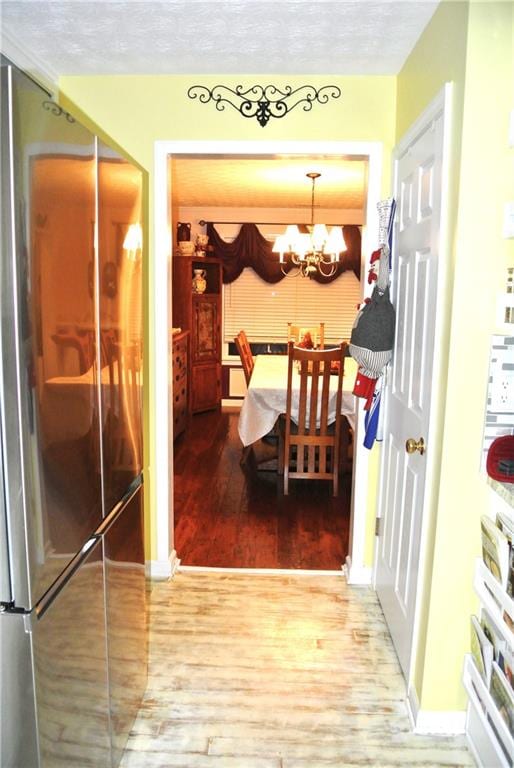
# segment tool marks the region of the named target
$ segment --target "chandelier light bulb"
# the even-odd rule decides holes
[[[325,253],[332,254],[337,256],[343,252],[346,248],[344,240],[342,228],[340,227],[332,227],[327,239],[325,247]]]

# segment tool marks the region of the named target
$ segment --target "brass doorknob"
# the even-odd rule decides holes
[[[422,437],[417,441],[413,438],[407,439],[405,447],[408,454],[412,454],[418,451],[422,456],[425,451],[425,445],[424,440]]]

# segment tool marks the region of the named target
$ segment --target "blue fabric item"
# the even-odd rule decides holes
[[[380,420],[381,392],[383,387],[379,386],[374,393],[371,408],[365,413],[365,434],[363,443],[364,447],[371,449],[376,440],[381,440],[383,436],[377,437],[377,433]],[[393,197],[391,200],[389,219],[387,226],[387,243],[390,254],[389,269],[391,269],[392,237],[394,220],[396,208],[396,202]]]
[[[377,437],[377,433],[379,420],[380,406],[380,390],[376,390],[374,393],[371,408],[366,412],[365,419],[365,435],[363,443],[364,447],[371,449]]]

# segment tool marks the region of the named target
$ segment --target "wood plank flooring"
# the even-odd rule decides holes
[[[413,735],[410,730],[404,695],[404,683],[376,595],[370,588],[348,586],[342,577],[319,575],[266,575],[234,573],[179,571],[171,582],[153,583],[150,596],[150,661],[148,689],[119,768],[358,768],[427,768],[474,765],[462,737],[430,737]]]
[[[242,446],[237,431],[238,412],[210,412],[193,416],[188,430],[174,444],[174,490],[175,548],[182,563],[189,565],[226,567],[340,570],[348,553],[351,490],[351,474],[342,475],[339,497],[332,497],[331,482],[291,480],[289,496],[284,496],[281,477],[274,471],[259,471],[251,460],[244,468],[240,466]],[[268,446],[267,451],[277,450]]]

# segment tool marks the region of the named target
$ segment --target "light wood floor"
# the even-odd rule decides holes
[[[376,596],[370,588],[348,586],[343,577],[314,575],[273,575],[180,571],[171,582],[153,583],[150,599],[150,655],[149,686],[120,768],[308,768],[364,766],[418,768],[473,765],[462,738],[424,737],[410,734],[401,673]]]

